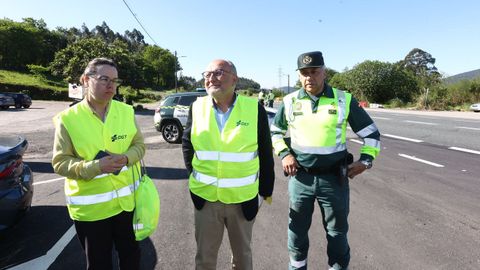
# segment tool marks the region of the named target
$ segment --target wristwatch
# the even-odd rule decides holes
[[[373,164],[371,160],[360,160],[360,161],[364,166],[365,164],[365,169],[369,169],[372,168]]]

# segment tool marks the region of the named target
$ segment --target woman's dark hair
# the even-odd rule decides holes
[[[113,67],[117,69],[117,65],[116,64],[113,60],[106,58],[95,58],[88,63],[83,73],[80,78],[80,83],[83,85],[85,81],[84,80],[85,76],[95,75],[97,71],[97,67],[103,65],[108,65]]]

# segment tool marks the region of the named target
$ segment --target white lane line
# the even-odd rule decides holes
[[[372,116],[370,117],[374,119],[387,120],[391,120],[391,118],[379,117]]]
[[[49,180],[42,181],[36,182],[33,183],[34,186],[37,185],[45,184],[58,181],[63,180],[66,178],[64,177],[59,177],[61,178],[57,178]]]
[[[382,134],[382,136],[384,136],[397,139],[409,141],[414,142],[418,142],[416,143],[424,142],[421,140],[415,139],[404,137],[388,134]]]
[[[439,124],[427,122],[414,121],[408,120],[404,120],[403,122],[413,123],[416,124],[431,125],[437,125]]]
[[[479,154],[480,156],[480,151],[473,150],[464,148],[456,147],[449,147],[448,149],[460,151],[465,152],[476,154]]]
[[[480,131],[480,128],[466,127],[461,126],[457,126],[456,128],[463,129],[473,130],[477,130]]]
[[[427,164],[432,166],[439,167],[444,167],[444,165],[439,164],[428,161],[422,159],[416,158],[416,157],[403,154],[401,154],[399,153],[398,155],[405,158],[410,159]]]
[[[76,234],[73,224],[64,235],[60,239],[46,254],[42,256],[24,263],[8,269],[13,270],[26,270],[30,269],[39,270],[47,270],[50,266],[57,258],[64,249],[70,242]]]
[[[363,144],[363,142],[359,140],[355,139],[350,139],[350,141],[360,144],[364,145]]]

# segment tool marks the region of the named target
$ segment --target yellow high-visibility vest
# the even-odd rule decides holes
[[[195,154],[192,162],[193,170],[189,178],[189,187],[191,192],[211,202],[219,201],[227,204],[244,202],[253,198],[258,194],[259,160],[258,155],[257,129],[258,125],[258,100],[238,95],[234,106],[223,130],[220,132],[216,121],[212,98],[208,96],[199,98],[192,104],[192,118],[191,141],[195,150]]]
[[[298,91],[288,95],[283,99],[285,110],[285,115],[288,122],[291,138],[291,148],[298,151],[309,154],[317,154],[326,155],[346,150],[346,131],[347,121],[351,99],[351,94],[333,88],[334,98],[320,98],[316,113],[313,113],[311,99],[297,99]],[[288,147],[281,137],[272,137],[272,143],[277,153]]]
[[[125,152],[129,147],[137,131],[134,120],[134,112],[132,107],[112,99],[109,110],[104,122],[94,115],[85,100],[59,114],[57,120],[61,120],[71,139],[74,147],[80,158],[86,160],[93,160],[100,150],[120,154]],[[139,178],[140,167],[136,164],[130,167],[124,167],[118,175],[110,174],[103,174],[89,180],[78,180],[66,178],[65,185],[65,191],[69,215],[73,220],[86,221],[92,221],[101,220],[115,215],[123,211],[132,211],[134,207],[133,193],[134,189],[133,181],[134,177]]]

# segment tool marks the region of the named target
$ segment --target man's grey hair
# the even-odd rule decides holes
[[[225,60],[226,63],[228,63],[231,69],[231,72],[237,76],[237,71],[235,66],[232,61],[228,60]]]

